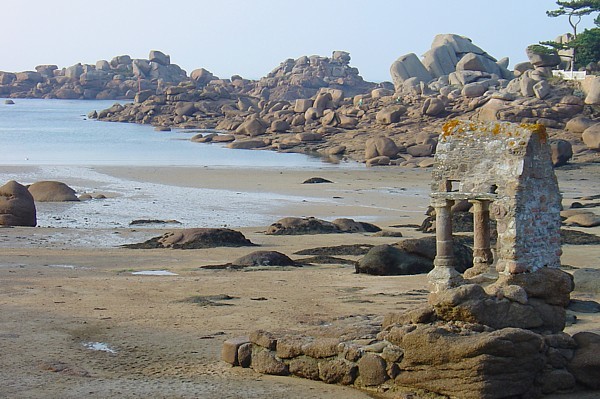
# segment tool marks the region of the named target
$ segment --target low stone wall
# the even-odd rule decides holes
[[[376,331],[356,328],[354,335],[342,333],[339,327],[332,325],[311,336],[297,334],[254,331],[248,336],[227,340],[222,347],[222,359],[234,366],[249,367],[260,373],[304,378],[376,391],[428,392],[465,399],[533,398],[552,393],[570,391],[581,388],[600,389],[600,335],[587,332],[571,336],[561,331],[564,324],[564,311],[572,284],[571,279],[551,276],[552,284],[538,284],[534,282],[550,277],[543,272],[530,274],[530,284],[522,282],[516,277],[485,288],[475,284],[467,284],[440,294],[431,294],[427,305],[402,313],[387,315]],[[542,320],[533,327],[531,317]]]

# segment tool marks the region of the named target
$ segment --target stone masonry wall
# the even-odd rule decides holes
[[[432,176],[432,197],[452,199],[481,199],[492,200],[491,213],[498,223],[498,241],[496,255],[497,269],[504,272],[517,273],[536,270],[542,267],[558,267],[560,263],[560,220],[559,213],[561,200],[556,177],[552,168],[550,151],[544,127],[540,125],[520,125],[509,123],[497,123],[462,121],[453,120],[445,125],[437,146],[436,163]]]

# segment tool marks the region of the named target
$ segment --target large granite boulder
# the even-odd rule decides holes
[[[465,37],[453,34],[440,34],[435,37],[430,50],[424,54],[422,63],[434,78],[448,75],[457,70],[461,71],[465,70],[485,72],[503,77],[508,77],[508,71],[496,62],[496,60],[480,48],[472,43],[471,40]]]
[[[390,67],[390,72],[394,86],[397,91],[401,89],[403,82],[410,78],[416,78],[420,81],[426,83],[432,80],[432,76],[419,59],[414,53],[409,53],[398,58]]]
[[[36,202],[56,202],[79,201],[78,197],[76,195],[74,190],[64,183],[56,181],[38,181],[27,187]]]
[[[596,122],[586,117],[582,116],[578,116],[571,119],[566,123],[565,130],[575,133],[582,133],[588,128],[598,122]]]
[[[591,75],[586,77],[582,83],[582,88],[586,96],[585,100],[585,104],[594,105],[600,105],[600,76]]]
[[[600,151],[600,123],[596,123],[586,129],[582,134],[582,139],[588,148],[593,150]]]
[[[205,85],[212,80],[215,79],[214,75],[209,71],[203,68],[199,68],[192,71],[190,75],[191,79],[195,81],[197,84],[201,85]]]
[[[408,333],[395,335],[392,330],[386,339],[404,349],[404,356],[400,365],[401,371],[396,378],[396,383],[402,386],[416,387],[452,397],[467,399],[489,399],[515,397],[536,397],[535,386],[536,376],[542,371],[545,364],[543,337],[525,329],[508,328],[490,332],[463,331],[430,325],[419,325]]]
[[[370,138],[366,140],[365,145],[365,159],[369,159],[374,158],[379,156],[383,156],[391,158],[395,158],[399,152],[399,148],[396,144],[391,138],[383,136],[378,137]]]
[[[160,51],[156,50],[151,50],[148,58],[150,62],[154,62],[164,66],[170,65],[170,56],[166,55]]]
[[[15,181],[9,181],[0,188],[0,225],[7,226],[26,226],[33,227],[37,224],[35,203],[32,196],[26,187]]]
[[[537,45],[533,45],[526,48],[526,54],[528,58],[530,63],[535,67],[554,67],[560,64],[561,62],[560,56],[555,52],[544,50],[542,46]]]
[[[433,269],[433,262],[436,252],[436,244],[435,237],[427,237],[419,239],[408,239],[393,245],[386,244],[374,247],[362,258],[357,262],[356,269],[356,273],[363,273],[375,275],[407,275],[427,273]],[[454,251],[457,262],[455,268],[461,273],[472,266],[473,258],[472,250],[459,240],[455,239],[454,244]]]

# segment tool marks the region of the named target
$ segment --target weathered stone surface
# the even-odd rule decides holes
[[[304,218],[288,217],[279,220],[268,227],[266,234],[275,235],[291,235],[312,234],[316,234],[339,233],[339,229],[333,223],[311,217],[309,218]]]
[[[400,325],[411,324],[427,323],[432,322],[435,318],[435,313],[433,308],[428,304],[424,304],[426,305],[419,306],[407,311],[399,313],[391,313],[386,315],[382,324],[382,327],[385,329],[390,326],[396,324]]]
[[[242,123],[236,130],[236,133],[240,134],[244,134],[253,137],[260,135],[265,134],[267,128],[264,122],[257,118],[252,118]]]
[[[547,97],[550,93],[551,89],[550,85],[545,79],[534,84],[533,89],[534,95],[539,99],[543,99]]]
[[[278,339],[276,345],[276,354],[278,358],[284,359],[288,359],[304,355],[302,348],[309,340],[309,339],[298,336],[285,336]]]
[[[15,181],[10,181],[0,187],[0,225],[7,226],[26,226],[33,227],[37,225],[36,209],[33,197],[26,187]]]
[[[156,50],[151,50],[149,54],[148,58],[150,62],[155,62],[161,65],[165,66],[170,64],[170,56],[166,55],[160,51]]]
[[[338,338],[318,338],[313,341],[305,343],[302,347],[302,352],[306,355],[317,359],[322,358],[326,358],[336,356],[338,352],[338,346],[340,342]]]
[[[582,116],[578,116],[572,119],[571,119],[566,123],[565,130],[575,133],[582,133],[588,128],[596,123],[592,120],[586,117]]]
[[[307,99],[298,99],[295,101],[294,112],[299,113],[304,113],[311,108],[313,104],[313,100]]]
[[[585,129],[585,130],[582,134],[582,139],[588,148],[593,150],[600,151],[600,122],[593,125]]]
[[[587,227],[587,228],[591,227],[600,226],[600,216],[598,216],[592,212],[582,212],[571,216],[567,218],[564,222],[565,225],[570,226]]]
[[[486,86],[482,84],[477,82],[472,82],[474,83],[469,83],[465,85],[462,89],[461,94],[466,97],[469,98],[473,98],[482,96],[485,92],[486,92],[487,88]]]
[[[359,222],[352,219],[346,218],[341,218],[331,221],[341,232],[355,233],[376,232],[381,231],[381,228],[370,223],[363,222]]]
[[[273,375],[277,375],[284,376],[289,374],[289,370],[287,365],[280,360],[275,357],[274,353],[268,350],[261,350],[257,351],[253,351],[252,356],[251,366],[256,372],[266,374]]]
[[[76,196],[75,191],[64,183],[55,181],[39,181],[28,186],[28,189],[35,201],[42,202],[56,202],[75,201],[79,201],[78,197]]]
[[[422,109],[421,109],[423,114],[431,116],[437,116],[445,110],[445,105],[443,101],[437,98],[427,98],[423,104]]]
[[[582,88],[586,96],[585,100],[585,104],[596,105],[600,104],[600,76],[595,76],[591,75],[586,77],[582,83]]]
[[[526,53],[529,59],[529,62],[535,67],[553,67],[559,65],[561,61],[558,54],[546,54],[535,50],[535,47],[531,46],[526,48]]]
[[[374,247],[361,259],[357,263],[357,272],[378,275],[406,275],[426,273],[433,269],[433,260],[435,256],[435,241],[434,237],[427,237],[427,238],[415,240],[405,240],[393,246],[386,244]],[[472,253],[470,249],[457,241],[455,244],[457,259],[456,269],[462,272],[472,264]]]
[[[527,293],[528,297],[541,299],[550,304],[565,307],[569,304],[570,298],[570,293],[574,288],[574,284],[572,275],[557,268],[542,268],[533,272],[524,274],[501,275],[495,284],[499,286],[517,285],[523,287]]]
[[[565,140],[557,139],[559,140],[552,140],[550,144],[550,148],[552,153],[552,162],[553,166],[558,167],[565,165],[572,158],[573,154],[572,146],[569,141]]]
[[[256,139],[248,139],[244,140],[236,140],[228,144],[227,147],[233,149],[253,149],[266,147],[270,144],[270,140]]]
[[[306,357],[302,357],[293,359],[289,363],[289,370],[290,374],[298,377],[303,378],[314,380],[319,380],[319,370],[318,361],[312,358]]]
[[[275,350],[277,345],[277,338],[271,333],[267,331],[261,330],[256,330],[251,333],[249,337],[249,341],[256,345],[257,345],[270,350]]]
[[[219,247],[230,247],[253,246],[255,245],[244,237],[242,233],[230,229],[220,228],[193,228],[171,231],[157,237],[152,238],[140,244],[129,244],[124,246],[128,248],[141,249],[167,248],[178,249],[193,249]]]
[[[434,152],[435,148],[434,145],[430,144],[419,144],[411,146],[410,146],[406,148],[407,153],[412,156],[415,157],[427,157],[431,156]]]
[[[387,365],[381,356],[375,354],[367,353],[359,359],[357,363],[361,384],[365,386],[376,386],[381,384],[389,378],[387,374]]]
[[[592,389],[600,389],[600,358],[598,355],[600,352],[600,335],[589,332],[580,332],[572,336],[578,346],[576,350],[573,358],[568,365],[568,369],[574,376],[578,382]]]
[[[286,255],[277,251],[256,251],[249,254],[236,259],[232,262],[234,265],[247,266],[298,266],[295,262]]]
[[[555,369],[546,371],[541,375],[542,385],[541,390],[543,394],[550,394],[559,391],[567,391],[572,390],[575,386],[576,382],[574,377],[571,373],[564,369]]]
[[[244,336],[245,337],[238,337],[229,339],[224,342],[222,347],[221,354],[221,360],[235,366],[240,365],[238,358],[238,350],[241,346],[250,342],[248,337]]]
[[[396,90],[398,90],[402,87],[402,83],[409,78],[417,78],[418,80],[426,83],[432,80],[432,76],[423,65],[416,55],[413,52],[400,57],[390,66],[390,73]]]
[[[528,394],[532,388],[536,377],[541,371],[545,363],[543,352],[543,339],[535,333],[522,329],[508,328],[487,333],[476,333],[461,335],[433,326],[419,326],[418,328],[404,335],[398,345],[404,349],[404,357],[401,365],[402,371],[396,378],[397,383],[424,389],[446,395],[468,399],[517,397]]]
[[[193,79],[197,84],[204,85],[211,81],[211,80],[216,79],[212,73],[204,68],[200,68],[192,71],[190,75],[191,79]]]
[[[247,342],[240,345],[237,352],[238,358],[238,363],[240,367],[246,368],[250,367],[252,359],[252,355],[253,347],[252,343]]]
[[[365,159],[369,159],[374,158],[380,156],[386,156],[392,158],[396,156],[399,152],[399,148],[393,140],[388,137],[382,136],[368,139],[365,143]]]
[[[596,269],[588,268],[582,268],[574,271],[573,274],[575,290],[579,292],[594,293],[600,293],[600,270]]]
[[[492,193],[490,212],[497,223],[498,239],[495,257],[497,270],[515,274],[534,271],[541,268],[558,268],[560,264],[560,216],[561,198],[556,177],[553,170],[546,130],[542,125],[519,125],[508,123],[475,123],[471,121],[451,121],[446,124],[436,147],[436,163],[431,188],[434,205],[440,208],[449,200],[460,199],[484,200]],[[488,150],[495,147],[495,155],[491,157]],[[454,192],[451,186],[452,181],[457,182]],[[526,168],[514,167],[527,164]]]
[[[391,106],[381,109],[376,115],[376,121],[382,124],[387,125],[399,122],[401,117],[406,111],[404,107],[397,105],[393,105],[395,106]]]
[[[318,363],[319,373],[319,378],[326,383],[348,385],[352,384],[356,378],[358,373],[358,368],[356,365],[341,359],[336,359],[329,361],[321,361]]]

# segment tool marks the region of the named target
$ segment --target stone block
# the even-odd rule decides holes
[[[284,376],[289,374],[289,370],[287,365],[275,356],[274,352],[264,349],[265,350],[254,351],[252,354],[251,366],[256,372],[264,374],[275,375],[279,375]]]
[[[267,331],[261,330],[256,330],[251,333],[249,337],[249,341],[256,345],[257,345],[270,350],[276,350],[277,341],[276,337],[271,333]]]
[[[319,369],[317,360],[309,357],[301,357],[293,359],[289,362],[289,370],[290,374],[298,377],[303,378],[314,380],[319,380]]]
[[[237,366],[239,365],[238,350],[241,346],[250,342],[249,338],[246,336],[238,337],[226,340],[223,344],[221,352],[221,360],[222,360],[232,365]]]
[[[381,384],[389,378],[387,372],[387,365],[385,360],[380,356],[372,353],[368,353],[359,359],[357,363],[361,384],[365,386],[376,386]]]
[[[338,346],[340,342],[338,338],[318,338],[313,341],[307,343],[302,346],[302,352],[306,355],[315,358],[325,358],[335,356],[338,354]]]
[[[358,367],[354,364],[341,359],[336,359],[329,361],[320,361],[318,364],[319,374],[319,378],[326,383],[348,385],[352,384],[355,380],[358,374]]]

